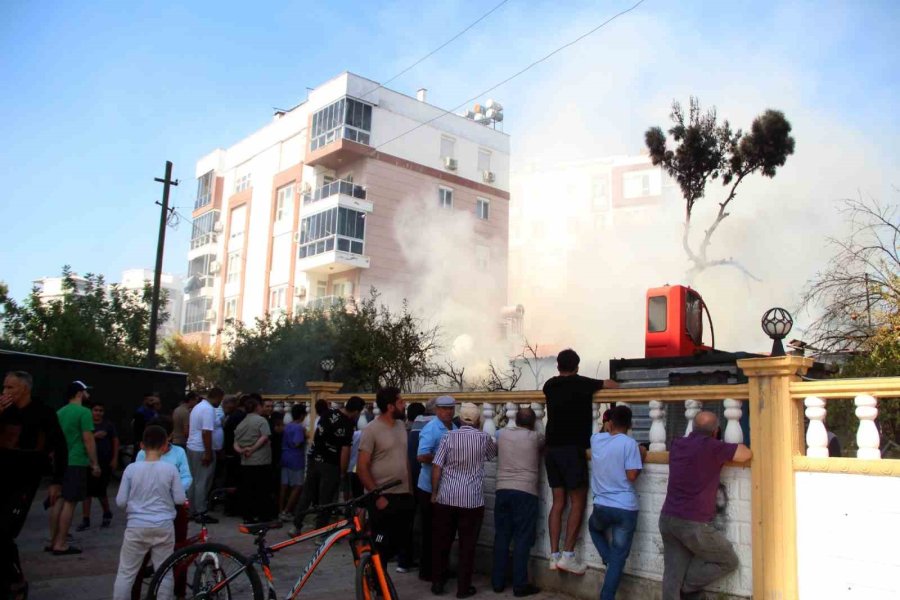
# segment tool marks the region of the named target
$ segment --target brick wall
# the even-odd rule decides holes
[[[727,467],[723,469],[721,480],[724,492],[719,494],[720,513],[715,521],[733,544],[740,559],[740,568],[734,573],[708,589],[748,599],[752,595],[751,520],[750,491],[751,493],[750,469]],[[647,464],[636,485],[640,500],[640,511],[637,529],[625,571],[630,575],[651,581],[661,582],[663,571],[663,547],[657,524],[659,513],[665,498],[668,476],[668,465]],[[545,558],[549,557],[549,543],[546,522],[552,498],[542,471],[541,509],[537,529],[537,540],[532,552],[535,557]],[[486,511],[480,539],[481,544],[488,546],[493,545],[493,506],[496,470],[496,463],[490,463],[487,468],[485,485]],[[587,533],[588,510],[577,550],[590,568],[602,571],[602,563]]]

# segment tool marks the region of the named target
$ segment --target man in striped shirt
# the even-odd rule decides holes
[[[483,487],[485,461],[494,459],[497,455],[497,447],[490,435],[479,430],[480,412],[477,406],[471,403],[464,403],[460,409],[459,416],[462,426],[457,430],[448,432],[441,441],[432,463],[432,489],[434,540],[432,560],[433,577],[432,593],[439,595],[444,593],[445,577],[448,556],[453,539],[452,532],[458,530],[459,540],[458,580],[457,598],[467,598],[475,594],[476,590],[471,584],[474,568],[475,548],[484,514],[484,502]]]

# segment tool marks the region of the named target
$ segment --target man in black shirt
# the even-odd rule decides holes
[[[6,373],[0,398],[0,459],[4,480],[0,497],[0,563],[0,597],[5,598],[11,593],[18,594],[28,589],[19,562],[18,551],[15,540],[24,524],[42,476],[50,472],[49,501],[51,505],[60,499],[63,475],[68,463],[68,451],[66,441],[54,410],[31,397],[33,381],[31,375],[20,370]]]
[[[590,446],[593,418],[593,394],[601,389],[619,387],[614,381],[593,379],[577,375],[580,359],[575,350],[567,349],[558,354],[557,361],[559,375],[548,380],[543,387],[547,407],[546,446],[545,460],[548,483],[552,490],[553,499],[548,521],[551,547],[550,570],[557,569],[580,575],[584,574],[586,567],[576,559],[574,551],[586,506],[589,477],[586,455],[586,451]],[[562,528],[562,516],[568,499],[571,509],[567,520],[564,552],[560,553],[560,536]]]
[[[304,517],[302,513],[313,505],[327,504],[335,501],[339,490],[342,477],[347,471],[354,430],[365,403],[360,397],[352,397],[341,409],[328,411],[320,416],[307,462],[305,482],[297,508],[291,535],[295,535],[302,530]],[[321,512],[316,518],[316,527],[320,528],[328,524],[330,515]]]

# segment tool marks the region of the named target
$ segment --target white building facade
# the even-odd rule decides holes
[[[449,113],[426,103],[423,90],[417,99],[379,86],[376,82],[346,72],[311,91],[307,100],[293,109],[277,112],[272,123],[227,149],[217,149],[197,162],[198,193],[194,211],[182,333],[205,344],[217,344],[218,335],[229,318],[249,323],[266,314],[293,314],[307,306],[328,307],[340,297],[363,297],[374,287],[394,298],[415,294],[420,275],[404,244],[404,217],[410,210],[429,209],[434,220],[464,213],[471,217],[469,244],[460,244],[459,252],[473,254],[496,283],[496,311],[506,303],[509,183],[509,139],[505,134],[470,118]]]

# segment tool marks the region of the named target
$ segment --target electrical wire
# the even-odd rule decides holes
[[[536,60],[517,72],[460,104],[448,110],[441,109],[441,113],[384,142],[373,148],[373,152],[403,137],[408,134],[449,114],[455,114],[455,111],[469,104],[511,81],[538,65],[546,61],[560,52],[572,46],[593,34],[620,17],[637,9],[646,0],[640,0],[630,7],[617,13],[592,29],[569,42],[555,49],[540,59]]]
[[[441,50],[459,38],[475,26],[510,1],[508,0],[502,0],[502,1],[458,33],[448,40],[389,79],[379,84],[375,87],[363,94],[361,98],[363,99],[370,94],[384,87],[388,84],[397,79]]]

